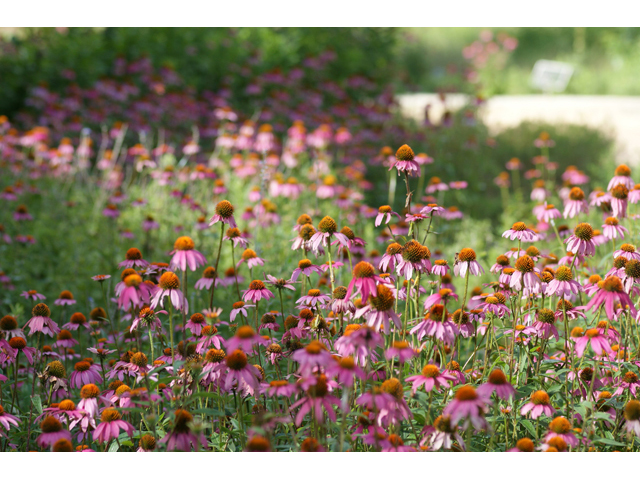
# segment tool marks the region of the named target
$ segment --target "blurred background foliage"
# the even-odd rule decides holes
[[[355,76],[367,78],[381,92],[392,86],[395,92],[425,91],[460,92],[481,95],[537,93],[529,87],[529,76],[534,62],[540,58],[570,62],[577,68],[566,93],[585,94],[640,94],[640,28],[511,28],[490,30],[477,28],[64,28],[24,29],[5,31],[0,41],[0,113],[12,117],[25,108],[25,100],[34,87],[45,84],[52,92],[65,92],[73,83],[87,89],[98,80],[112,76],[118,59],[130,62],[147,57],[156,68],[172,68],[194,92],[228,90],[235,108],[251,112],[252,100],[246,91],[250,80],[262,74],[280,72],[285,75],[311,58],[329,54],[334,58],[305,82],[310,90],[326,88],[331,82],[342,85]],[[496,218],[504,207],[493,182],[510,158],[518,156],[531,169],[530,160],[539,153],[532,141],[543,131],[548,131],[557,144],[551,152],[551,160],[559,163],[559,173],[568,165],[577,165],[593,178],[602,178],[602,172],[613,168],[613,141],[610,133],[582,126],[526,124],[504,131],[494,138],[478,117],[471,125],[466,119],[464,110],[457,113],[449,126],[429,129],[398,117],[379,136],[379,140],[396,148],[402,141],[400,132],[412,131],[411,142],[415,152],[425,152],[436,159],[444,181],[473,179],[467,190],[449,192],[448,204],[463,205],[466,213],[475,218]],[[379,191],[386,192],[387,174],[372,168],[368,175]],[[375,101],[371,93],[352,89],[350,95],[361,95],[364,102]]]
[[[328,51],[336,53],[336,58],[323,74],[337,82],[354,75],[363,75],[382,85],[389,83],[393,70],[394,52],[399,38],[397,30],[389,28],[108,28],[103,29],[83,28],[57,29],[49,28],[11,30],[0,43],[0,78],[2,82],[0,93],[0,112],[9,115],[21,108],[31,87],[44,83],[53,91],[62,90],[70,81],[70,71],[75,74],[73,81],[86,88],[97,80],[111,74],[115,60],[121,57],[130,62],[143,57],[149,58],[156,68],[165,66],[173,68],[187,84],[199,90],[217,90],[223,87],[232,88],[235,97],[241,98],[245,95],[242,68],[249,68],[256,73],[278,70],[285,72],[302,63],[305,59]]]
[[[450,91],[481,90],[483,95],[533,93],[528,81],[533,64],[540,58],[569,62],[577,68],[566,93],[640,95],[640,28],[513,28],[495,29],[495,35],[507,35],[516,40],[517,47],[497,62],[489,62],[479,71],[478,81],[466,82],[471,62],[462,55],[463,49],[477,41],[486,29],[475,28],[306,28],[295,28],[37,28],[5,29],[0,40],[0,111],[8,115],[21,108],[30,87],[44,83],[54,90],[69,83],[68,71],[76,72],[75,82],[84,87],[111,73],[114,62],[119,56],[131,61],[143,57],[149,57],[156,67],[171,66],[192,86],[199,90],[230,87],[239,95],[243,95],[242,67],[250,66],[255,71],[289,70],[310,57],[330,50],[337,56],[326,73],[337,82],[354,75],[363,75],[381,85],[393,83],[397,91]]]
[[[620,28],[604,27],[600,28],[507,28],[493,29],[494,34],[508,35],[517,41],[517,46],[502,63],[489,63],[480,75],[482,83],[481,89],[484,95],[538,93],[529,86],[529,77],[534,63],[540,59],[563,61],[571,64],[576,68],[565,93],[589,95],[640,95],[640,83],[636,81],[640,76],[640,28],[630,27]],[[460,89],[464,85],[460,78],[468,67],[469,63],[461,53],[465,47],[478,40],[485,28],[404,28],[397,44],[397,61],[399,65],[397,84],[399,89],[413,91],[430,91]]]

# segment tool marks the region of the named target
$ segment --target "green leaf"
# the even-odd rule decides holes
[[[531,421],[525,419],[520,422],[529,432],[534,438],[536,434],[535,429]]]
[[[119,448],[119,447],[118,443],[114,441],[115,442],[112,442],[108,450],[108,452],[117,452]]]
[[[618,446],[626,447],[626,444],[621,442],[616,441],[612,439],[604,438],[599,438],[594,440],[594,442],[605,444],[605,445]]]
[[[39,414],[43,413],[42,401],[39,395],[35,394],[37,395],[35,395],[31,397],[33,405],[34,405]]]

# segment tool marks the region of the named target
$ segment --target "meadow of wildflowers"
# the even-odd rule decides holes
[[[146,61],[115,65],[137,80],[103,79],[90,88],[71,87],[63,96],[41,86],[31,91],[27,109],[14,120],[0,116],[0,299],[0,451],[402,451],[637,451],[640,432],[638,303],[640,299],[640,255],[634,245],[640,188],[626,165],[592,180],[575,166],[559,172],[552,138],[544,132],[531,140],[540,153],[534,159],[508,159],[491,192],[520,217],[495,220],[512,226],[499,232],[469,230],[450,198],[465,191],[476,178],[446,178],[444,162],[411,148],[413,134],[394,120],[392,95],[387,91],[355,102],[349,91],[377,91],[365,78],[351,77],[344,85],[307,82],[331,58],[331,53],[305,61],[305,69],[263,76],[247,88],[262,95],[251,112],[234,109],[228,90],[192,95],[172,70],[154,71]]]

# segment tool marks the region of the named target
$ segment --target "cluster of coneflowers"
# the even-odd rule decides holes
[[[292,218],[280,218],[270,197],[299,198],[296,182],[277,182],[248,194],[257,205],[240,216],[230,200],[217,201],[213,215],[198,221],[199,228],[212,233],[199,249],[191,236],[179,235],[169,253],[156,253],[151,263],[136,246],[125,251],[115,275],[88,273],[104,293],[101,305],[82,312],[72,292],[64,290],[52,303],[34,289],[21,294],[31,313],[18,316],[3,312],[0,322],[0,447],[4,450],[103,451],[111,450],[254,451],[574,451],[612,449],[635,450],[640,431],[638,315],[640,256],[630,240],[636,232],[627,206],[640,200],[628,166],[618,167],[606,190],[595,190],[587,197],[580,186],[586,183],[584,174],[571,167],[563,175],[563,187],[555,190],[548,158],[549,138],[540,136],[541,156],[535,161],[532,217],[537,224],[517,220],[498,243],[504,250],[491,266],[484,253],[466,247],[449,256],[428,246],[438,244],[437,226],[454,218],[430,194],[463,187],[464,182],[445,183],[434,176],[424,191],[413,192],[411,183],[433,159],[415,154],[407,144],[398,149],[389,169],[407,186],[404,207],[397,212],[390,205],[368,210],[341,198],[328,174],[315,193],[339,205],[332,217],[316,209]],[[288,222],[292,230],[290,246],[270,245],[273,261],[252,244],[269,225]],[[367,242],[355,233],[376,227],[375,241]],[[14,212],[14,221],[31,221],[26,206]],[[384,245],[384,254],[364,249],[373,242]],[[516,173],[523,164],[513,158],[506,167]],[[124,194],[119,192],[111,204],[116,212]],[[234,199],[233,192],[217,191],[213,194]],[[261,245],[269,245],[269,237],[260,236]],[[424,204],[413,198],[426,193]]]

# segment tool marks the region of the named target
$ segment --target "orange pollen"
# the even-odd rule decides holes
[[[81,372],[88,371],[91,367],[90,363],[85,361],[80,361],[82,362],[77,362],[74,367],[75,371]]]
[[[623,286],[621,280],[617,276],[611,275],[613,276],[608,277],[604,280],[600,281],[598,284],[600,288],[606,291],[619,293],[623,291]]]
[[[116,410],[112,408],[107,408],[102,412],[101,417],[101,421],[104,422],[110,422],[114,421],[122,419],[121,418],[121,414]]]
[[[455,394],[455,399],[459,401],[471,401],[477,399],[477,394],[475,388],[471,386],[466,385],[461,387]]]
[[[261,280],[252,280],[249,286],[250,291],[251,290],[262,290],[266,288],[264,284]]]
[[[549,395],[544,391],[540,390],[533,393],[532,392],[531,399],[532,403],[536,405],[548,405],[550,404],[550,400]]]
[[[304,260],[300,260],[298,264],[298,268],[303,269],[307,268],[313,265],[311,261],[307,259],[302,259]]]
[[[631,176],[631,170],[627,165],[623,164],[618,166],[615,170],[615,176]]]
[[[318,341],[315,340],[305,347],[306,352],[312,355],[319,355],[322,351],[326,351],[326,346],[322,343]]]
[[[397,160],[402,161],[411,161],[414,159],[415,155],[413,151],[407,144],[403,145],[397,150],[396,155]]]
[[[139,249],[135,248],[130,248],[126,253],[126,259],[129,260],[138,260],[142,259],[142,255]]]
[[[568,434],[571,430],[571,424],[566,418],[562,417],[558,417],[551,421],[549,426],[550,430],[558,434]]]
[[[100,394],[100,389],[94,384],[87,384],[82,387],[80,394],[81,398],[85,399],[90,398],[97,398]]]
[[[569,281],[573,279],[573,275],[570,268],[566,266],[561,266],[556,270],[555,275],[556,279],[560,281]]]
[[[238,349],[226,356],[226,364],[230,369],[238,371],[246,367],[248,363],[247,357],[245,353]]]
[[[430,364],[427,364],[422,370],[422,375],[429,378],[433,378],[437,377],[440,373],[440,371],[438,367],[434,365]]]
[[[43,433],[53,433],[61,431],[63,427],[59,420],[52,416],[47,415],[43,421],[41,422],[40,427]]]
[[[470,248],[464,248],[459,252],[458,256],[459,260],[464,262],[468,262],[475,261],[476,259],[476,254],[474,250]]]
[[[574,231],[574,235],[580,239],[580,240],[587,241],[591,240],[594,236],[594,231],[590,224],[586,223],[580,223],[575,227]]]
[[[501,371],[503,370],[495,369],[490,374],[488,379],[489,383],[496,385],[503,385],[507,383],[506,375]]]
[[[75,410],[76,406],[74,402],[68,399],[65,399],[60,402],[58,406],[59,409],[67,411],[71,411]]]
[[[243,252],[242,257],[242,259],[247,260],[255,258],[257,258],[257,255],[255,251],[251,249],[247,249]]]
[[[589,329],[585,332],[587,337],[592,338],[599,336],[600,334],[599,330],[596,328],[592,328],[594,329]]]
[[[624,414],[625,418],[629,421],[636,421],[640,419],[640,402],[636,400],[630,400],[625,407]]]
[[[517,222],[512,225],[511,229],[515,231],[523,231],[527,230],[527,227],[525,223],[523,222]]]
[[[234,208],[232,204],[227,200],[223,200],[217,204],[215,210],[217,215],[225,219],[230,218],[234,212]]]
[[[250,326],[246,325],[239,327],[237,331],[236,332],[236,336],[239,338],[246,339],[250,339],[254,337],[255,333],[254,329]]]
[[[174,249],[183,251],[194,250],[195,246],[194,242],[190,237],[186,236],[182,236],[177,239],[174,244]]]
[[[584,199],[585,195],[583,190],[578,187],[573,187],[570,192],[569,197],[572,200],[576,201],[580,201]]]
[[[359,278],[372,278],[375,273],[374,266],[367,262],[361,261],[354,267],[353,272],[354,277]]]
[[[180,289],[180,282],[178,276],[172,272],[168,271],[164,272],[160,278],[158,285],[164,290],[173,289]]]
[[[125,285],[128,287],[138,287],[143,281],[142,277],[141,277],[137,274],[131,274],[133,275],[128,275],[124,280]]]
[[[527,255],[523,255],[525,256],[520,257],[516,260],[515,267],[517,270],[523,273],[528,273],[533,271],[535,264],[532,258]]]
[[[631,244],[626,243],[621,245],[620,249],[625,252],[629,253],[633,253],[636,251],[636,247],[635,246]]]

